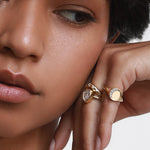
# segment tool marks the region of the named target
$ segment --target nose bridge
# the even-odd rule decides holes
[[[13,51],[17,56],[24,57],[30,55],[38,57],[42,55],[42,47],[43,49],[42,42],[42,32],[41,23],[40,19],[42,19],[40,15],[39,15],[41,8],[39,9],[38,7],[40,6],[36,3],[37,1],[35,0],[24,0],[21,4],[21,1],[15,6],[13,8],[10,12],[11,13],[9,21],[10,22],[8,28],[9,28],[6,32],[7,41],[9,45],[8,47],[13,50]]]

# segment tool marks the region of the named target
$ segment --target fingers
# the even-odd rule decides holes
[[[100,141],[96,141],[100,139],[97,139],[97,134],[99,122],[99,116],[100,106],[100,102],[95,100],[90,103],[83,106],[83,142],[84,140],[83,145],[84,150],[95,150],[95,147],[98,145],[95,145],[95,144]]]
[[[81,113],[82,115],[82,110],[81,110],[83,103],[81,96],[80,96],[76,102],[74,107],[73,118],[73,139],[72,150],[84,150],[83,148],[82,131],[83,133],[82,128],[83,130],[82,126],[83,120],[82,121],[82,117]]]
[[[95,150],[96,148],[99,149],[98,147],[100,147],[101,140],[98,133],[99,123],[100,105],[101,105],[100,101],[94,100],[93,101],[87,104],[84,104],[82,108],[83,120],[82,127],[83,125],[83,150]],[[96,65],[99,66],[102,62],[103,66],[103,70],[99,69],[96,69],[94,75],[92,82],[94,84],[100,89],[102,88],[106,78],[107,70],[107,63],[106,59],[100,59],[99,62],[100,63]]]
[[[83,106],[83,116],[84,114],[83,121],[83,141],[84,149],[87,150],[95,150],[99,142],[97,142],[99,138],[98,137],[100,136],[101,143],[102,147],[105,147],[109,141],[110,137],[111,129],[111,125],[114,119],[118,108],[119,104],[117,105],[111,102],[103,103],[101,105],[101,102],[94,100],[92,102]],[[92,82],[94,84],[100,89],[102,89],[107,80],[107,77],[109,69],[109,61],[111,57],[116,51],[122,50],[125,48],[121,45],[114,47],[116,48],[111,48],[110,45],[107,45],[107,47],[102,53],[99,59],[94,75]],[[96,133],[99,133],[97,132],[99,129],[100,135]],[[115,86],[119,88],[119,86],[117,85]],[[99,120],[100,122],[100,128],[99,125]],[[126,45],[128,48],[129,46],[128,44],[128,46]],[[111,111],[109,111],[110,109],[111,107]],[[101,109],[101,113],[98,112],[100,112]],[[108,116],[108,117],[105,116],[109,115]],[[109,128],[109,133],[108,131]],[[105,123],[105,127],[104,125]]]
[[[101,104],[99,108],[100,112],[98,115],[99,115],[99,127],[98,125],[99,134],[101,142],[101,146],[100,144],[101,149],[104,149],[108,144],[110,140],[111,135],[112,125],[115,119],[119,105],[119,102],[114,102],[109,99],[106,93],[103,94],[103,95]],[[117,52],[117,48],[112,50],[111,51],[107,50],[107,52],[103,52],[103,53],[100,58],[99,63],[98,63],[94,78],[93,77],[93,82],[97,85],[99,89],[101,89],[105,86],[109,87],[116,88],[116,87],[122,89],[119,83],[117,83],[116,79],[109,82],[108,83],[109,79],[108,77],[110,72],[109,71],[110,61],[108,61],[115,52],[116,50]],[[114,82],[111,82],[112,81]]]
[[[93,100],[92,102],[87,104],[83,105],[83,140],[84,150],[94,150],[98,147],[100,147],[100,144],[98,143],[101,143],[101,145],[107,145],[102,143],[104,142],[109,140],[105,140],[106,137],[104,135],[110,136],[105,131],[107,131],[107,126],[102,128],[101,126],[100,128],[100,136],[98,132],[99,130],[99,120],[101,124],[106,123],[106,125],[110,119],[111,120],[114,120],[115,113],[110,113],[108,121],[105,116],[109,114],[105,114],[109,108],[110,106],[108,104],[108,109],[107,108],[107,107],[105,104],[106,107],[104,107],[102,115],[101,115],[103,119],[102,120],[100,116],[99,118],[100,113],[101,103],[100,101]],[[100,89],[102,89],[107,78],[108,68],[108,63],[109,57],[113,54],[116,49],[107,49],[107,51],[103,52],[98,62],[94,75],[92,82],[94,84]],[[112,110],[116,108],[117,111],[117,108],[112,106],[111,107],[113,108]],[[103,128],[105,132],[101,132],[102,130]],[[109,126],[109,131],[111,128],[111,126]],[[113,103],[110,104],[113,105]],[[101,136],[102,133],[102,138]],[[116,106],[115,104],[114,106]],[[99,142],[100,141],[102,142]]]
[[[136,79],[137,78],[136,73],[142,73],[136,72],[136,66],[137,68],[135,61],[140,58],[141,52],[141,48],[144,49],[143,46],[147,50],[148,45],[149,47],[150,42],[142,42],[144,43],[128,44],[108,44],[103,51],[98,61],[92,82],[95,86],[101,90],[104,86],[111,88],[119,88],[122,92],[126,90]],[[103,149],[108,145],[111,135],[112,125],[115,120],[118,110],[120,103],[111,101],[106,93],[105,93],[102,98],[102,102],[95,100],[94,99],[91,103],[85,104],[84,103],[83,108],[82,115],[83,113],[82,121],[83,135],[82,143],[83,147],[82,150],[99,150],[100,146],[102,150]],[[137,58],[134,57],[135,53],[137,53]],[[138,50],[139,54],[137,52]],[[146,57],[146,55],[143,56]],[[140,74],[139,77],[141,77]]]
[[[119,105],[119,102],[114,102],[110,101],[110,100],[107,95],[104,95],[103,98],[103,102],[101,104],[101,110],[100,114],[99,118],[100,116],[99,132],[101,140],[101,150],[103,150],[109,143],[111,137],[112,125],[115,119],[115,115],[116,116]]]
[[[142,69],[140,69],[136,70],[136,66],[137,64],[135,62],[137,57],[138,58],[140,58],[141,54],[141,46],[143,50],[148,46],[149,42],[145,43],[131,44],[125,46],[125,47],[121,45],[121,46],[116,47],[110,51],[108,55],[107,52],[103,52],[101,60],[97,66],[100,71],[95,75],[97,79],[95,79],[95,84],[99,82],[100,84],[100,79],[104,79],[104,76],[103,77],[99,74],[102,74],[106,76],[105,82],[103,86],[106,86],[112,88],[119,88],[122,92],[129,88],[129,86],[133,84],[132,83],[136,81],[137,77],[140,76],[140,79],[144,77],[141,76],[144,75]],[[108,144],[110,140],[111,135],[112,125],[115,120],[120,103],[118,102],[114,102],[109,99],[107,94],[105,93],[103,96],[101,106],[100,117],[100,121],[99,130],[101,141],[101,149],[104,149]],[[135,49],[136,51],[136,58],[134,57],[133,58],[133,54],[135,56]],[[150,56],[148,52],[144,53],[149,56]],[[106,73],[101,72],[106,70]],[[144,61],[146,56],[144,54]],[[137,75],[141,73],[143,74],[141,75]],[[105,60],[105,61],[102,60],[106,59]],[[107,51],[109,50],[108,48]]]
[[[101,139],[101,150],[103,150],[109,143],[111,136],[112,128],[112,124],[114,123],[118,110],[120,103],[121,102],[115,102],[110,99],[108,95],[109,93],[104,92],[102,98],[101,106],[100,110],[101,109],[99,117],[100,117],[99,132]],[[107,85],[107,87],[118,88],[122,91],[123,91],[122,86],[120,86],[120,84],[119,80],[116,80],[116,78],[111,80],[110,81],[108,77],[108,81],[107,79],[105,85]]]
[[[70,109],[66,112],[63,115],[61,119],[58,127],[54,136],[54,138],[51,143],[50,146],[49,150],[62,150],[66,145],[69,139],[72,129],[73,125],[72,124],[72,108]]]

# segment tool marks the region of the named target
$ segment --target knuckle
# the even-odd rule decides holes
[[[105,56],[109,56],[111,54],[112,50],[112,48],[111,47],[107,47],[103,50],[102,55]]]
[[[113,123],[113,119],[108,119],[110,120],[106,119],[108,120],[104,119],[106,120],[101,120],[101,122],[99,126],[101,129],[108,128],[106,127],[111,127]]]
[[[83,144],[83,150],[90,150],[95,148],[93,147],[95,142],[96,142],[94,139],[90,140],[89,138],[85,138],[83,141],[82,146]]]
[[[118,66],[118,64],[121,68],[126,66],[129,61],[130,56],[129,56],[128,52],[122,51],[118,51],[114,53],[113,53],[110,59],[110,63],[112,67],[112,64],[114,66]]]
[[[110,44],[104,48],[102,52],[102,55],[101,56],[108,59],[114,54],[118,52],[118,47],[114,46],[114,44]]]
[[[113,53],[113,54],[109,62],[109,76],[113,78],[110,79],[114,79],[116,75],[116,73],[117,73],[120,80],[120,86],[122,86],[123,90],[126,90],[131,83],[132,83],[134,78],[135,78],[135,76],[133,72],[134,68],[133,70],[133,57],[132,53],[131,53],[128,51],[121,51],[117,52]]]
[[[120,64],[124,58],[123,57],[122,53],[116,52],[112,54],[110,61],[110,63],[116,65],[116,64]]]
[[[91,143],[87,141],[90,139],[86,138],[81,138],[83,139],[77,140],[73,139],[73,146],[74,150],[90,150],[91,149],[90,146],[91,148]]]
[[[105,49],[103,49],[101,56],[105,58],[111,55],[112,51],[112,48],[110,47],[105,47]]]

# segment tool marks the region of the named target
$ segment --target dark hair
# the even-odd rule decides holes
[[[143,33],[146,28],[148,27],[149,19],[149,6],[150,0],[111,0],[110,5],[110,18],[109,35],[109,39],[111,39],[118,31],[120,32],[120,36],[118,38],[115,42],[116,43],[123,43],[127,42],[131,39],[136,38],[142,38]]]

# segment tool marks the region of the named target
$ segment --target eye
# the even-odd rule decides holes
[[[2,5],[4,5],[8,3],[10,1],[8,0],[0,0],[0,5],[4,4]]]
[[[91,22],[95,22],[95,21],[94,17],[90,14],[85,12],[73,10],[57,10],[53,12],[58,15],[64,19],[66,21],[70,23],[79,25],[83,25],[87,24]]]
[[[4,2],[8,2],[10,0],[0,0],[0,3]]]

